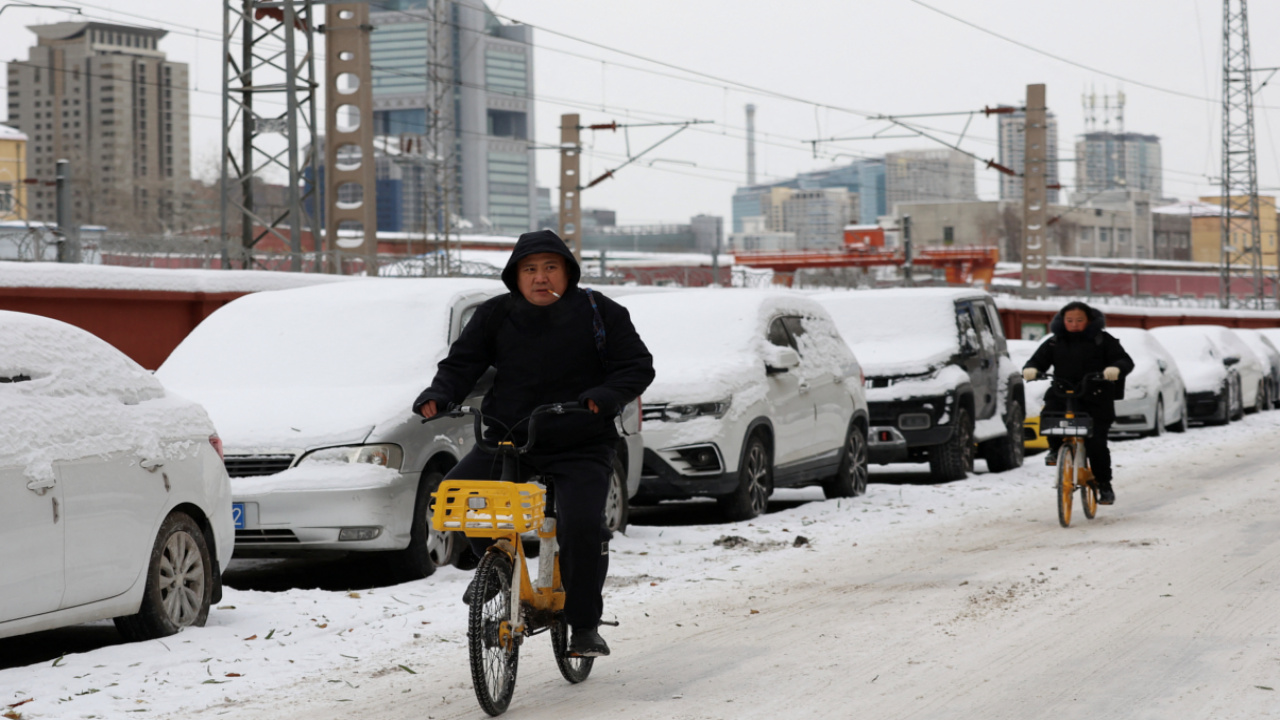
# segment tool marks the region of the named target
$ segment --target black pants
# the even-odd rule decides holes
[[[1108,445],[1108,433],[1115,417],[1086,406],[1085,411],[1089,413],[1093,420],[1093,435],[1085,439],[1085,450],[1089,465],[1096,480],[1100,482],[1110,483],[1113,477],[1110,452]],[[1044,412],[1055,412],[1060,413],[1065,411],[1065,401],[1046,395]],[[1056,455],[1064,441],[1062,437],[1049,436],[1049,452]]]
[[[552,490],[561,576],[566,595],[564,612],[568,624],[575,629],[597,627],[603,613],[602,591],[608,568],[608,542],[612,535],[603,522],[615,449],[607,445],[594,445],[576,450],[520,457],[521,480],[525,481],[533,475],[540,475]],[[474,449],[446,474],[447,479],[501,479],[503,461],[496,456]],[[472,549],[481,557],[494,540],[487,538],[469,538]]]

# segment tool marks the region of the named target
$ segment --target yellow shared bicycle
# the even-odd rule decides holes
[[[468,627],[469,660],[475,693],[481,707],[493,717],[506,711],[514,692],[520,647],[526,638],[549,631],[557,665],[564,678],[574,684],[588,679],[594,658],[571,656],[568,651],[569,629],[563,615],[565,595],[560,578],[555,519],[546,513],[546,490],[538,484],[519,482],[519,456],[529,451],[535,442],[537,416],[589,411],[575,403],[561,403],[538,406],[529,417],[527,441],[522,447],[509,442],[495,444],[483,439],[481,411],[466,406],[436,416],[474,415],[477,446],[502,458],[502,480],[445,480],[434,495],[433,528],[439,531],[460,531],[471,537],[493,538],[496,542],[485,552],[472,580]],[[539,547],[536,578],[530,574],[521,534],[536,531]]]
[[[1098,489],[1086,455],[1085,440],[1092,436],[1094,430],[1092,418],[1078,408],[1080,400],[1094,382],[1104,381],[1101,373],[1093,373],[1085,376],[1079,384],[1071,385],[1054,378],[1054,387],[1064,395],[1066,410],[1061,413],[1040,413],[1040,435],[1063,437],[1063,442],[1057,453],[1056,465],[1057,477],[1055,485],[1060,525],[1065,528],[1070,526],[1074,492],[1078,489],[1081,495],[1081,505],[1086,518],[1093,519],[1097,512]]]

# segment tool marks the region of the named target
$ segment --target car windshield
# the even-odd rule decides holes
[[[1171,328],[1158,328],[1152,331],[1160,342],[1180,362],[1217,362],[1218,352],[1215,346],[1203,332],[1197,329],[1189,328],[1169,327]]]
[[[945,361],[959,351],[955,301],[950,295],[884,290],[818,294],[815,298],[828,309],[840,334],[850,346],[869,374],[889,374],[927,371],[934,364]]]

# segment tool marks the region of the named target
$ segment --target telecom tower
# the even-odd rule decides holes
[[[1117,91],[1116,95],[1102,95],[1101,100],[1102,132],[1110,134],[1113,152],[1110,158],[1112,173],[1107,179],[1105,188],[1128,187],[1127,144],[1124,127],[1125,94],[1121,91]],[[1097,132],[1099,96],[1092,91],[1082,97],[1086,132]]]
[[[1257,170],[1254,126],[1252,74],[1247,16],[1247,0],[1224,0],[1223,33],[1223,103],[1221,198],[1221,255],[1220,284],[1221,306],[1262,309],[1265,301],[1257,188]]]

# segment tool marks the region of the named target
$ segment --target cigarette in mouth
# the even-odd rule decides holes
[[[552,290],[548,290],[551,294],[558,298],[559,298],[563,297],[561,295]]]

